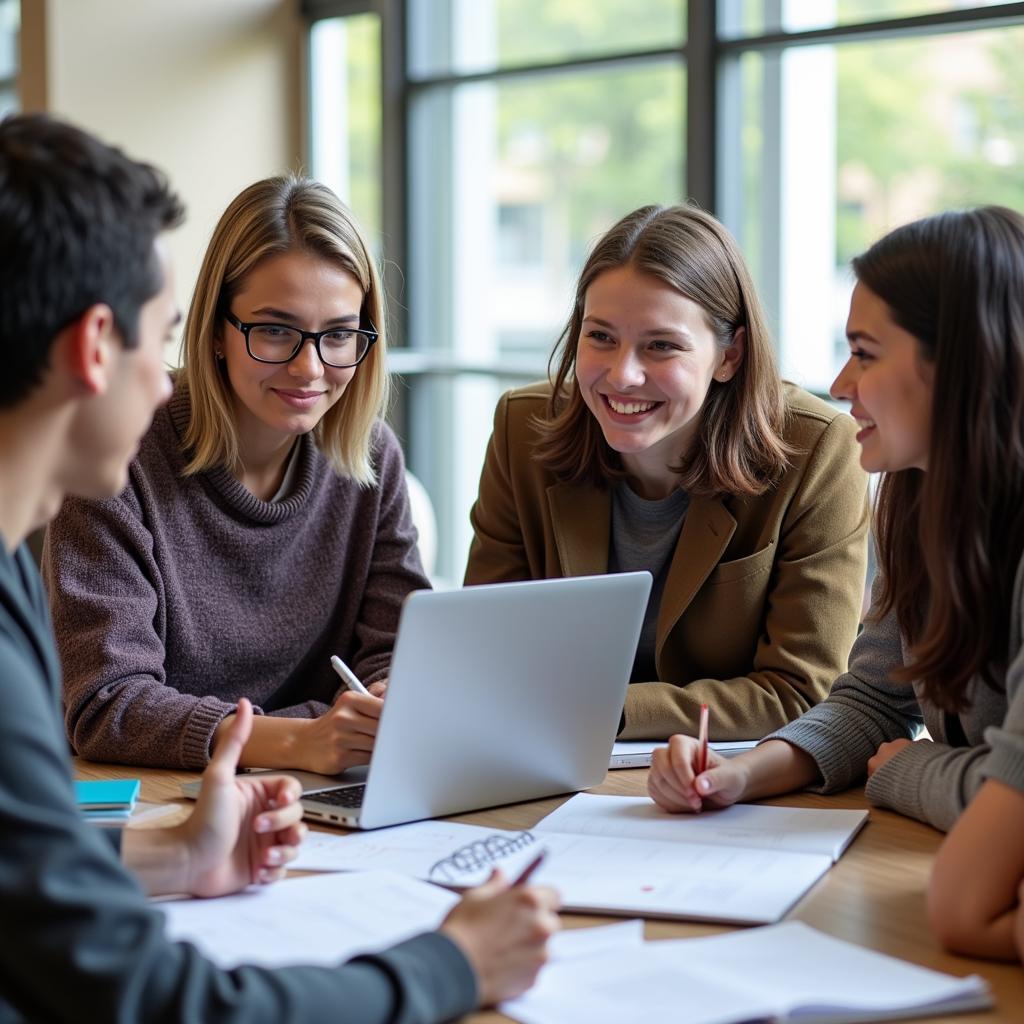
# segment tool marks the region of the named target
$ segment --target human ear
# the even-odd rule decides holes
[[[722,351],[720,363],[714,375],[715,379],[721,382],[729,381],[737,373],[745,355],[746,337],[746,329],[743,325],[735,329],[731,344]]]
[[[98,303],[89,307],[64,330],[65,340],[64,348],[67,368],[72,378],[88,394],[100,394],[106,391],[109,384],[114,354],[114,346],[121,344],[116,337],[113,313],[109,306],[103,303]]]

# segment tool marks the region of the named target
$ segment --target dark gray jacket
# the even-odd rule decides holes
[[[0,541],[0,959],[0,1021],[77,1021],[84,1018],[113,1022],[202,1021],[208,1024],[223,1022],[434,1022],[468,1013],[476,1001],[475,980],[467,961],[455,945],[438,933],[422,935],[378,955],[361,957],[337,968],[294,967],[272,971],[247,966],[224,972],[187,944],[170,942],[164,935],[162,916],[149,906],[104,833],[83,822],[73,799],[70,761],[59,718],[60,671],[41,581],[25,547],[12,557]]]

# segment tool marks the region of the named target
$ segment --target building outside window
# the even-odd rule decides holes
[[[311,168],[351,204],[378,244],[396,314],[392,340],[401,383],[395,418],[411,466],[431,492],[441,526],[438,573],[458,582],[471,535],[468,519],[496,399],[504,388],[540,377],[570,309],[572,285],[590,244],[620,216],[639,205],[695,200],[721,217],[740,239],[771,317],[784,376],[824,393],[845,356],[843,329],[850,289],[849,259],[894,225],[947,207],[997,201],[1024,210],[1024,47],[1024,3],[965,3],[952,0],[594,0],[304,0],[310,20]]]

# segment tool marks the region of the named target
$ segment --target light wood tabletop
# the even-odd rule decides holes
[[[861,789],[827,797],[802,793],[763,802],[776,805],[811,807],[870,808],[870,819],[840,860],[788,915],[831,935],[924,966],[957,975],[979,974],[989,980],[997,1007],[989,1012],[920,1020],[955,1020],[964,1024],[1018,1024],[1024,1020],[1024,969],[1019,965],[994,963],[944,954],[927,927],[924,900],[930,865],[943,836],[933,828],[867,804]],[[141,777],[143,802],[189,804],[180,795],[180,783],[198,777],[190,773],[104,765],[75,760],[77,778]],[[568,797],[563,796],[454,816],[452,820],[505,829],[529,829]],[[677,921],[648,920],[644,926],[647,939],[694,937],[728,931],[730,927]],[[625,795],[643,795],[647,770],[622,770],[609,773],[604,783],[591,792]],[[616,919],[590,915],[564,914],[565,928],[609,923]],[[508,1019],[494,1012],[482,1012],[469,1018],[479,1024]]]

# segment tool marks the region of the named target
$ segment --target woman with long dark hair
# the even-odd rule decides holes
[[[864,469],[883,473],[875,514],[880,568],[869,621],[852,651],[849,670],[836,680],[828,699],[748,753],[726,763],[711,753],[708,771],[694,772],[696,741],[679,735],[654,759],[648,789],[658,804],[671,811],[695,811],[812,785],[829,792],[857,783],[867,774],[867,796],[874,802],[952,832],[940,856],[932,894],[932,921],[950,946],[986,955],[1013,956],[1012,912],[1024,869],[1024,464],[1024,216],[1005,208],[989,207],[933,216],[893,231],[852,262],[856,280],[847,328],[851,357],[832,387],[833,397],[851,402]]]

